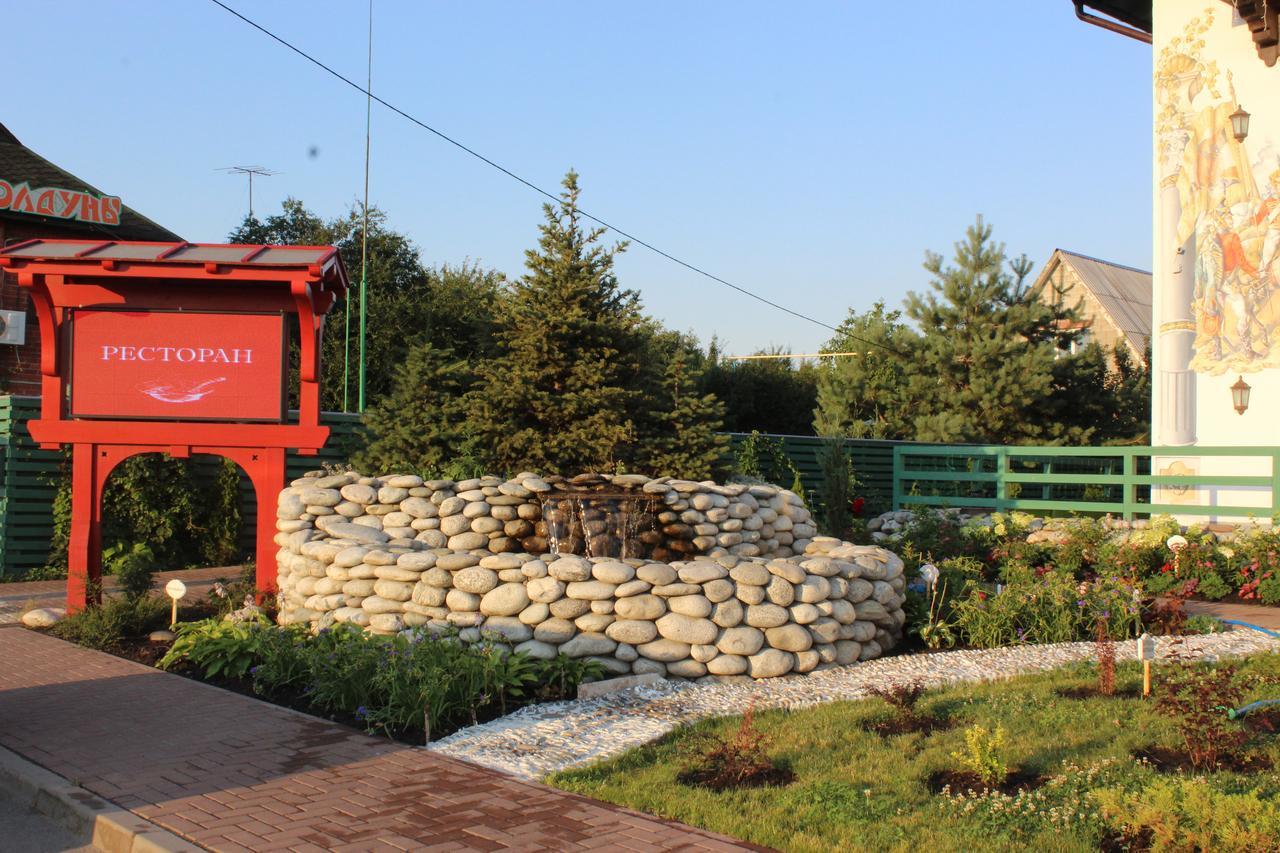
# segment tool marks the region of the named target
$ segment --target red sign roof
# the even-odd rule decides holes
[[[111,241],[36,239],[0,249],[0,259],[12,259],[16,261],[51,261],[92,264],[108,261],[138,263],[157,262],[165,264],[213,264],[230,267],[252,267],[293,268],[323,267],[339,262],[337,249],[331,246],[291,246]]]

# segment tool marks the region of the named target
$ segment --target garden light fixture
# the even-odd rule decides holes
[[[1230,115],[1230,119],[1233,135],[1237,142],[1243,142],[1247,136],[1249,131],[1250,114],[1244,110],[1241,106],[1237,105],[1237,110]]]
[[[1248,408],[1250,400],[1251,387],[1246,383],[1242,376],[1230,387],[1233,406],[1239,415],[1243,415]]]

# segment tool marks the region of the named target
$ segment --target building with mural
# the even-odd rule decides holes
[[[121,203],[121,198],[103,193],[92,185],[39,155],[0,123],[0,246],[32,239],[83,238],[103,240],[137,240],[169,242],[180,240],[177,235]],[[8,274],[0,273],[0,393],[39,395],[39,330],[29,296]]]
[[[1079,18],[1151,43],[1153,66],[1153,382],[1152,433],[1154,446],[1188,448],[1188,454],[1153,459],[1157,473],[1179,475],[1257,475],[1258,459],[1195,455],[1190,448],[1277,445],[1280,409],[1280,62],[1280,3],[1257,0],[1114,0],[1074,2]],[[1194,487],[1164,490],[1164,502],[1206,505],[1271,506],[1269,489]]]

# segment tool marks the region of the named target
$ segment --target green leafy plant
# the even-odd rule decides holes
[[[994,787],[1002,783],[1008,774],[1008,768],[1001,754],[1005,744],[1005,730],[999,725],[992,731],[978,723],[964,730],[965,750],[951,752],[951,757],[960,763],[963,768],[975,774],[985,786]]]
[[[1139,635],[1142,627],[1140,602],[1141,588],[1127,578],[1098,576],[1088,581],[1077,582],[1070,573],[1046,568],[1036,570],[1009,564],[1004,571],[1005,584],[997,591],[990,584],[970,583],[963,594],[954,600],[951,623],[958,636],[972,645],[983,648],[1022,643],[1050,643],[1088,640],[1095,637],[1098,619],[1106,623],[1108,635],[1116,639]]]
[[[269,621],[263,618],[258,620],[245,622],[233,622],[216,619],[208,619],[180,625],[174,642],[163,658],[156,665],[167,670],[180,662],[189,662],[202,670],[206,679],[219,678],[242,679],[249,673],[249,669],[260,659],[267,633],[273,630]]]
[[[799,472],[786,453],[782,438],[765,435],[753,430],[737,447],[734,454],[734,472],[738,477],[781,485],[798,480]]]
[[[949,606],[947,595],[947,579],[941,579],[930,588],[927,613],[927,619],[915,629],[927,647],[932,649],[951,648],[956,644],[956,635],[946,617],[946,610]]]

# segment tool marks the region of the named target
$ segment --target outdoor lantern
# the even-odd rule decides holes
[[[1245,382],[1242,376],[1231,386],[1231,390],[1233,405],[1238,414],[1242,415],[1248,409],[1250,397],[1251,387]]]
[[[1238,105],[1237,110],[1230,115],[1230,119],[1234,138],[1239,142],[1243,142],[1248,135],[1249,129],[1250,114]]]

